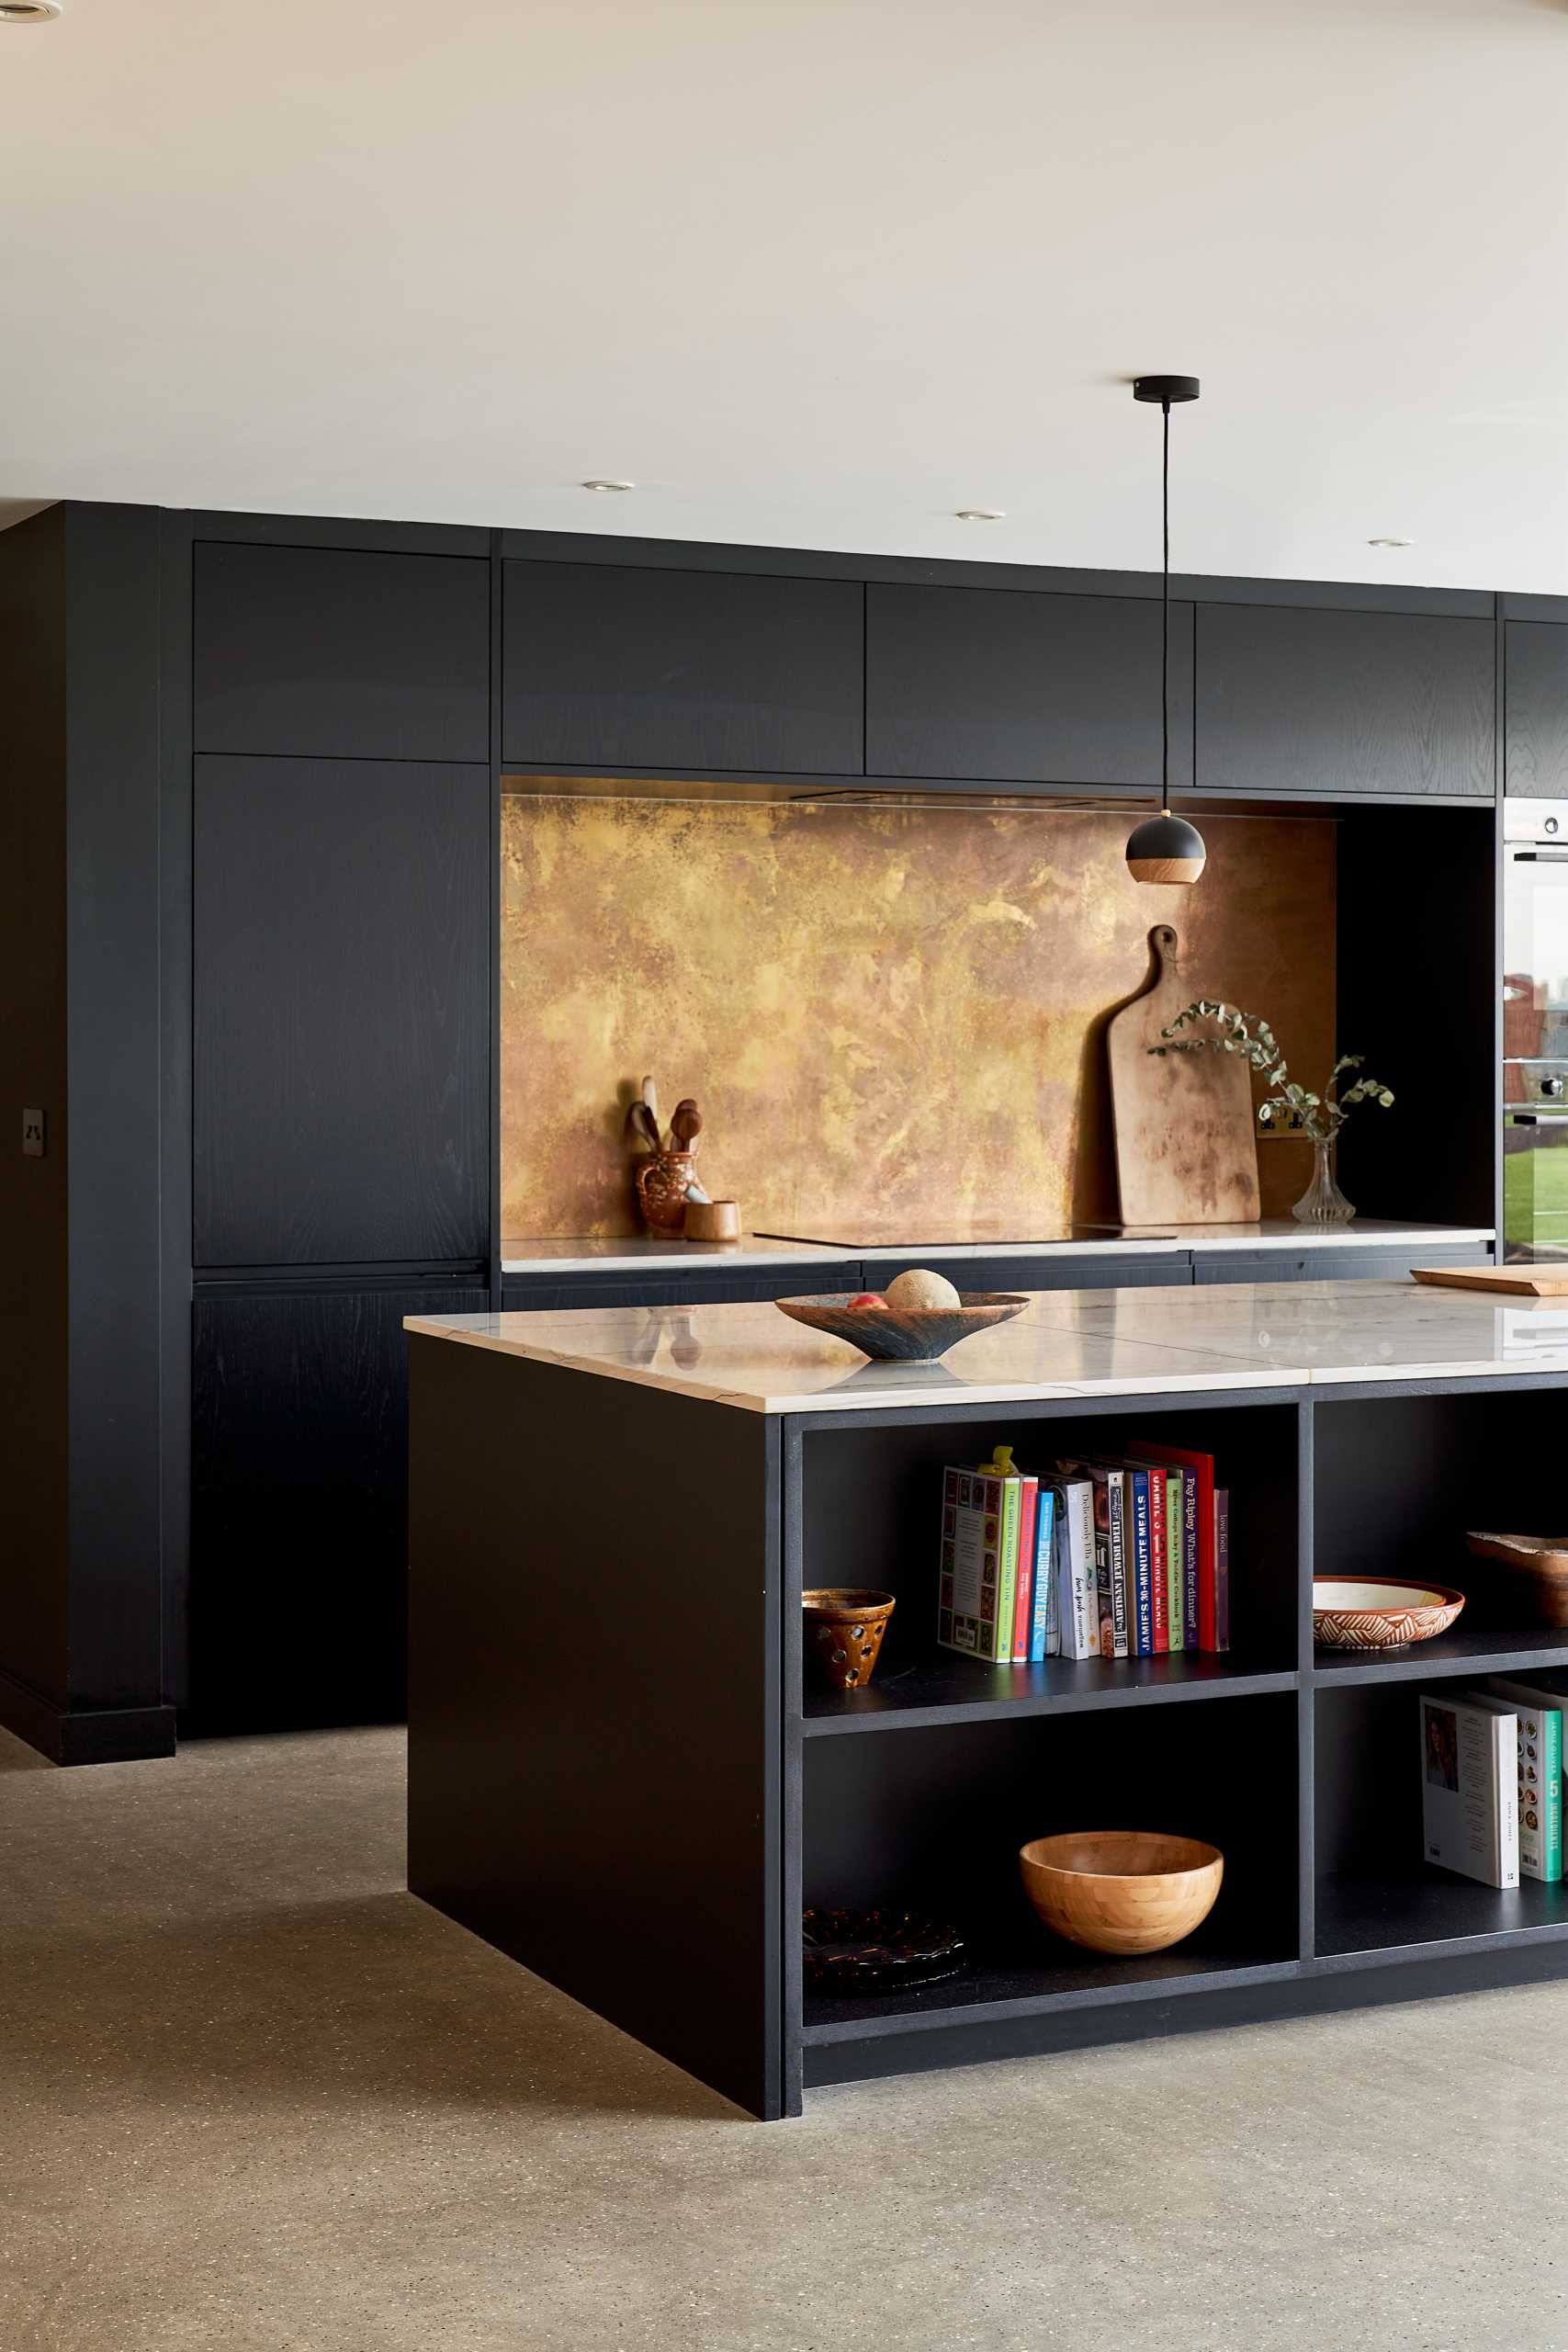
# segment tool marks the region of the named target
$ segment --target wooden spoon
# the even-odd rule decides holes
[[[657,1089],[654,1078],[650,1075],[644,1075],[641,1083],[641,1099],[646,1104],[654,1121],[657,1129],[659,1120],[659,1107]]]
[[[703,1120],[695,1100],[684,1097],[677,1105],[671,1123],[671,1140],[677,1149],[694,1150],[696,1137],[703,1126]]]
[[[627,1112],[626,1125],[628,1135],[634,1136],[655,1153],[660,1152],[661,1148],[657,1123],[645,1101],[639,1099],[630,1105]]]

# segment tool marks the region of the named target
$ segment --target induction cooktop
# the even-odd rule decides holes
[[[1174,1230],[1128,1227],[1115,1223],[1079,1223],[1045,1228],[1021,1219],[956,1219],[929,1220],[824,1216],[819,1219],[801,1219],[788,1230],[771,1230],[761,1237],[853,1250],[878,1249],[938,1250],[945,1248],[1010,1248],[1134,1238],[1151,1241],[1174,1241]]]

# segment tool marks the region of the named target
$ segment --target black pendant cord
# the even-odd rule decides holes
[[[1162,503],[1162,786],[1161,790],[1162,814],[1169,816],[1169,711],[1168,690],[1169,653],[1168,620],[1169,605],[1169,486],[1170,401],[1162,401],[1163,422]]]

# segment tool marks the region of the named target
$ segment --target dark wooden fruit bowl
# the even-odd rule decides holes
[[[940,1357],[964,1339],[1018,1315],[1028,1303],[1021,1295],[962,1293],[958,1307],[909,1310],[853,1307],[848,1295],[826,1295],[778,1299],[774,1304],[791,1319],[845,1340],[872,1359],[881,1361],[931,1361]]]
[[[1466,1537],[1471,1552],[1478,1558],[1493,1564],[1478,1596],[1484,1594],[1488,1615],[1504,1616],[1518,1623],[1553,1627],[1568,1626],[1568,1540],[1472,1531]]]

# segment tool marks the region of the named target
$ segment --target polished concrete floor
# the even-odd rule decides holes
[[[173,1762],[53,1772],[5,1742],[0,1792],[0,2336],[4,2352],[1316,2352],[1353,2346],[1415,2352],[1568,2352],[1568,1984],[819,2093],[800,2122],[759,2127],[401,1893],[401,1739],[376,1733],[189,1747]]]

